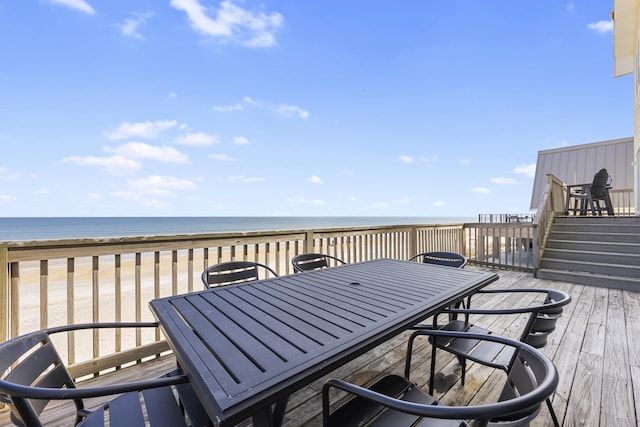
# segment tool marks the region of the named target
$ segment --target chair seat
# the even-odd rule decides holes
[[[103,427],[107,425],[118,426],[143,426],[148,425],[153,427],[188,426],[171,389],[167,387],[163,387],[140,392],[129,392],[110,401],[107,408],[102,407],[93,412],[82,422],[77,426],[88,427]],[[146,424],[144,418],[143,407],[146,408],[149,418]]]
[[[139,392],[129,392],[119,396],[89,414],[78,426],[87,427],[122,426],[178,427],[185,426],[208,425],[208,418],[196,395],[189,383],[146,389]],[[177,370],[166,375],[168,376],[181,375],[181,371]],[[189,418],[188,423],[185,415],[185,411]]]
[[[507,347],[499,343],[481,340],[464,338],[444,338],[440,337],[435,340],[435,345],[439,348],[447,350],[457,356],[463,357],[473,361],[482,363],[496,368],[505,369],[509,364],[513,355],[513,348]],[[465,322],[460,320],[453,320],[440,330],[449,331],[465,332],[477,334],[492,334],[492,332],[483,328]],[[433,344],[434,339],[430,336],[429,341]]]
[[[458,420],[444,420],[422,417],[390,409],[370,400],[357,396],[350,400],[331,414],[329,425],[344,427],[357,426],[380,427],[423,426],[449,427],[468,426],[466,422]],[[430,405],[439,405],[438,401],[423,391],[410,381],[398,375],[387,375],[372,385],[369,390],[409,402]]]

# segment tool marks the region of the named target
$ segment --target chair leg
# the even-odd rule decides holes
[[[434,384],[435,374],[436,349],[436,337],[432,337],[433,342],[432,343],[431,365],[429,381],[429,395],[433,395]]]
[[[560,425],[559,423],[551,402],[550,398],[547,398],[546,401],[552,420],[555,427],[560,427]]]
[[[464,387],[465,384],[466,368],[466,358],[458,356],[457,359],[461,366],[461,383]]]

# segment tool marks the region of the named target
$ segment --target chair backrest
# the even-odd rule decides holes
[[[595,174],[590,190],[592,197],[605,197],[606,192],[606,188],[610,183],[610,177],[606,169],[603,168]]]
[[[19,386],[25,386],[55,388],[75,388],[75,384],[47,333],[42,331],[38,331],[14,339],[3,344],[0,353],[0,400],[8,405],[11,411],[11,421],[18,426],[42,426],[39,416],[51,400],[44,399],[33,399],[12,396],[12,387]],[[76,398],[75,404],[78,411],[83,409],[84,405],[82,400]],[[76,423],[80,421],[80,417],[76,417]]]
[[[521,348],[517,353],[514,360],[511,364],[507,379],[498,400],[500,402],[508,401],[533,392],[544,382],[545,378],[550,375],[549,368],[538,355],[525,348]],[[494,417],[488,424],[497,426],[512,425],[513,421],[517,421],[517,425],[526,425],[538,415],[541,402],[537,402],[528,406],[524,405],[523,409],[517,412],[504,416]]]
[[[429,252],[418,254],[410,258],[409,261],[421,258],[423,263],[428,263],[440,265],[453,267],[462,268],[467,264],[468,260],[464,255],[452,252],[435,251],[437,252]]]
[[[312,270],[329,267],[333,260],[333,265],[345,264],[344,261],[336,257],[329,255],[317,253],[308,253],[295,256],[290,260],[295,272],[299,272]]]
[[[533,313],[525,329],[525,333],[521,340],[536,348],[544,347],[547,343],[547,339],[549,334],[554,331],[557,320],[561,318],[563,311],[563,307],[571,301],[570,295],[560,291],[548,289],[544,303]]]
[[[201,277],[203,283],[206,289],[212,286],[247,282],[260,279],[259,270],[262,269],[265,275],[271,274],[274,277],[278,276],[274,270],[267,266],[256,262],[246,261],[231,261],[213,265],[204,270]]]

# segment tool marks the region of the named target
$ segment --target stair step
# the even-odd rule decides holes
[[[640,291],[640,279],[636,278],[605,275],[591,273],[577,272],[562,271],[546,269],[538,269],[535,276],[542,279],[562,281],[587,285],[636,291]]]
[[[640,277],[640,266],[619,264],[582,261],[558,259],[543,257],[541,265],[541,269],[563,270],[568,271],[592,273],[615,276],[630,277],[636,278]]]
[[[625,289],[640,290],[640,217],[581,217],[556,217],[551,227],[540,264],[540,268],[535,271],[536,277],[554,280],[559,280],[590,285]]]
[[[640,243],[608,242],[587,241],[555,239],[548,239],[546,249],[561,249],[579,251],[604,252],[627,254],[636,254],[640,255]]]
[[[590,224],[594,225],[617,224],[627,224],[631,225],[636,224],[640,224],[640,216],[611,216],[613,217],[605,216],[598,217],[586,216],[585,217],[579,216],[560,216],[555,218],[554,224]]]
[[[544,260],[566,261],[564,260],[577,261],[588,263],[600,263],[613,264],[625,266],[633,266],[640,265],[640,254],[634,253],[628,253],[608,251],[601,251],[593,250],[589,246],[588,250],[580,250],[560,248],[561,249],[546,247],[544,254]]]
[[[640,236],[640,223],[627,224],[621,223],[611,223],[603,224],[583,223],[578,222],[576,223],[566,223],[554,224],[553,231],[562,232],[584,232],[593,233],[594,231],[600,233],[613,233],[632,234]]]
[[[633,243],[640,244],[640,235],[636,235],[627,233],[611,233],[589,232],[579,232],[557,231],[556,232],[553,227],[549,234],[549,239],[560,240],[587,241],[612,242],[613,243]]]
[[[605,242],[590,240],[592,241],[581,241],[561,239],[548,239],[546,249],[559,249],[583,251],[605,252],[609,252],[629,254],[640,254],[640,244],[620,242]]]

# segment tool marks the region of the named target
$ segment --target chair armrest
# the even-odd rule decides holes
[[[113,395],[135,391],[181,384],[188,383],[189,381],[186,375],[182,374],[123,384],[109,385],[96,387],[76,388],[52,388],[25,386],[0,380],[0,388],[12,396],[51,400],[63,400],[82,399]]]
[[[568,192],[571,192],[573,190],[586,191],[584,190],[590,188],[591,184],[592,183],[583,183],[585,184],[580,184],[566,185],[566,188]]]

